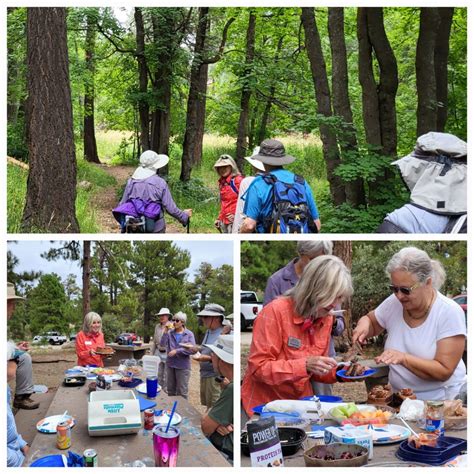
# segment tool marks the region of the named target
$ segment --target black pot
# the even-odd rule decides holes
[[[294,427],[279,427],[278,430],[283,456],[289,456],[297,453],[308,436],[303,429]],[[247,432],[241,432],[241,452],[246,456],[250,456]]]

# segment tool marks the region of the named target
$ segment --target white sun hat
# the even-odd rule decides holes
[[[231,334],[227,335],[220,335],[216,340],[215,344],[204,344],[204,346],[208,348],[214,352],[220,359],[229,364],[233,365],[233,348],[234,336]]]
[[[162,154],[158,154],[151,150],[147,150],[141,154],[140,159],[140,165],[134,172],[132,176],[133,179],[145,179],[155,175],[157,170],[167,165],[169,161],[169,156]]]

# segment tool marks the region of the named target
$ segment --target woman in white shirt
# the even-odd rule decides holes
[[[389,287],[393,294],[382,302],[377,308],[361,318],[353,332],[353,341],[363,343],[370,337],[375,336],[386,330],[387,336],[383,353],[375,358],[376,362],[390,365],[389,381],[394,391],[408,388],[412,388],[419,400],[438,400],[453,399],[466,381],[466,367],[461,358],[465,348],[466,338],[466,325],[463,311],[459,305],[439,292],[439,288],[443,285],[445,278],[444,269],[438,261],[430,259],[426,252],[414,247],[409,247],[401,250],[393,256],[385,269],[391,280]]]

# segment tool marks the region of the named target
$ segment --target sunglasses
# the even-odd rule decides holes
[[[179,319],[172,319],[173,322],[183,322]]]
[[[389,288],[394,294],[398,294],[396,293],[400,292],[405,295],[410,295],[412,291],[416,288],[420,286],[420,283],[415,283],[413,286],[409,287],[403,287],[395,286],[390,284],[389,287]]]

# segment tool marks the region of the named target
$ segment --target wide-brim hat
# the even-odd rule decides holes
[[[164,307],[160,309],[158,313],[155,314],[155,316],[161,316],[163,315],[172,316],[172,314],[168,308]]]
[[[410,202],[423,209],[442,215],[459,215],[467,212],[467,143],[452,134],[437,132],[430,132],[418,138],[414,150],[409,154],[391,163],[398,167],[401,176],[410,193]]]
[[[169,157],[164,154],[158,154],[151,150],[147,150],[141,154],[140,159],[140,165],[134,172],[132,176],[133,179],[145,179],[155,175],[157,170],[167,165],[169,161]]]
[[[234,336],[231,334],[227,335],[220,335],[216,340],[215,344],[204,344],[204,346],[208,348],[216,354],[220,359],[229,364],[233,365],[233,346]]]
[[[225,314],[225,309],[220,305],[214,303],[210,303],[205,305],[204,309],[197,313],[197,316],[202,317],[222,317],[224,320]]]
[[[20,296],[16,295],[15,288],[13,284],[9,282],[7,282],[7,300],[25,300],[25,298]]]
[[[255,159],[254,159],[251,157],[244,157],[245,160],[253,167],[259,170],[260,171],[265,172],[265,169],[264,164],[262,161]]]
[[[292,163],[296,158],[290,155],[286,155],[285,149],[283,143],[277,140],[272,139],[268,139],[263,141],[260,145],[260,149],[258,153],[251,156],[250,158],[258,160],[265,164],[268,164],[274,166],[278,166]]]

